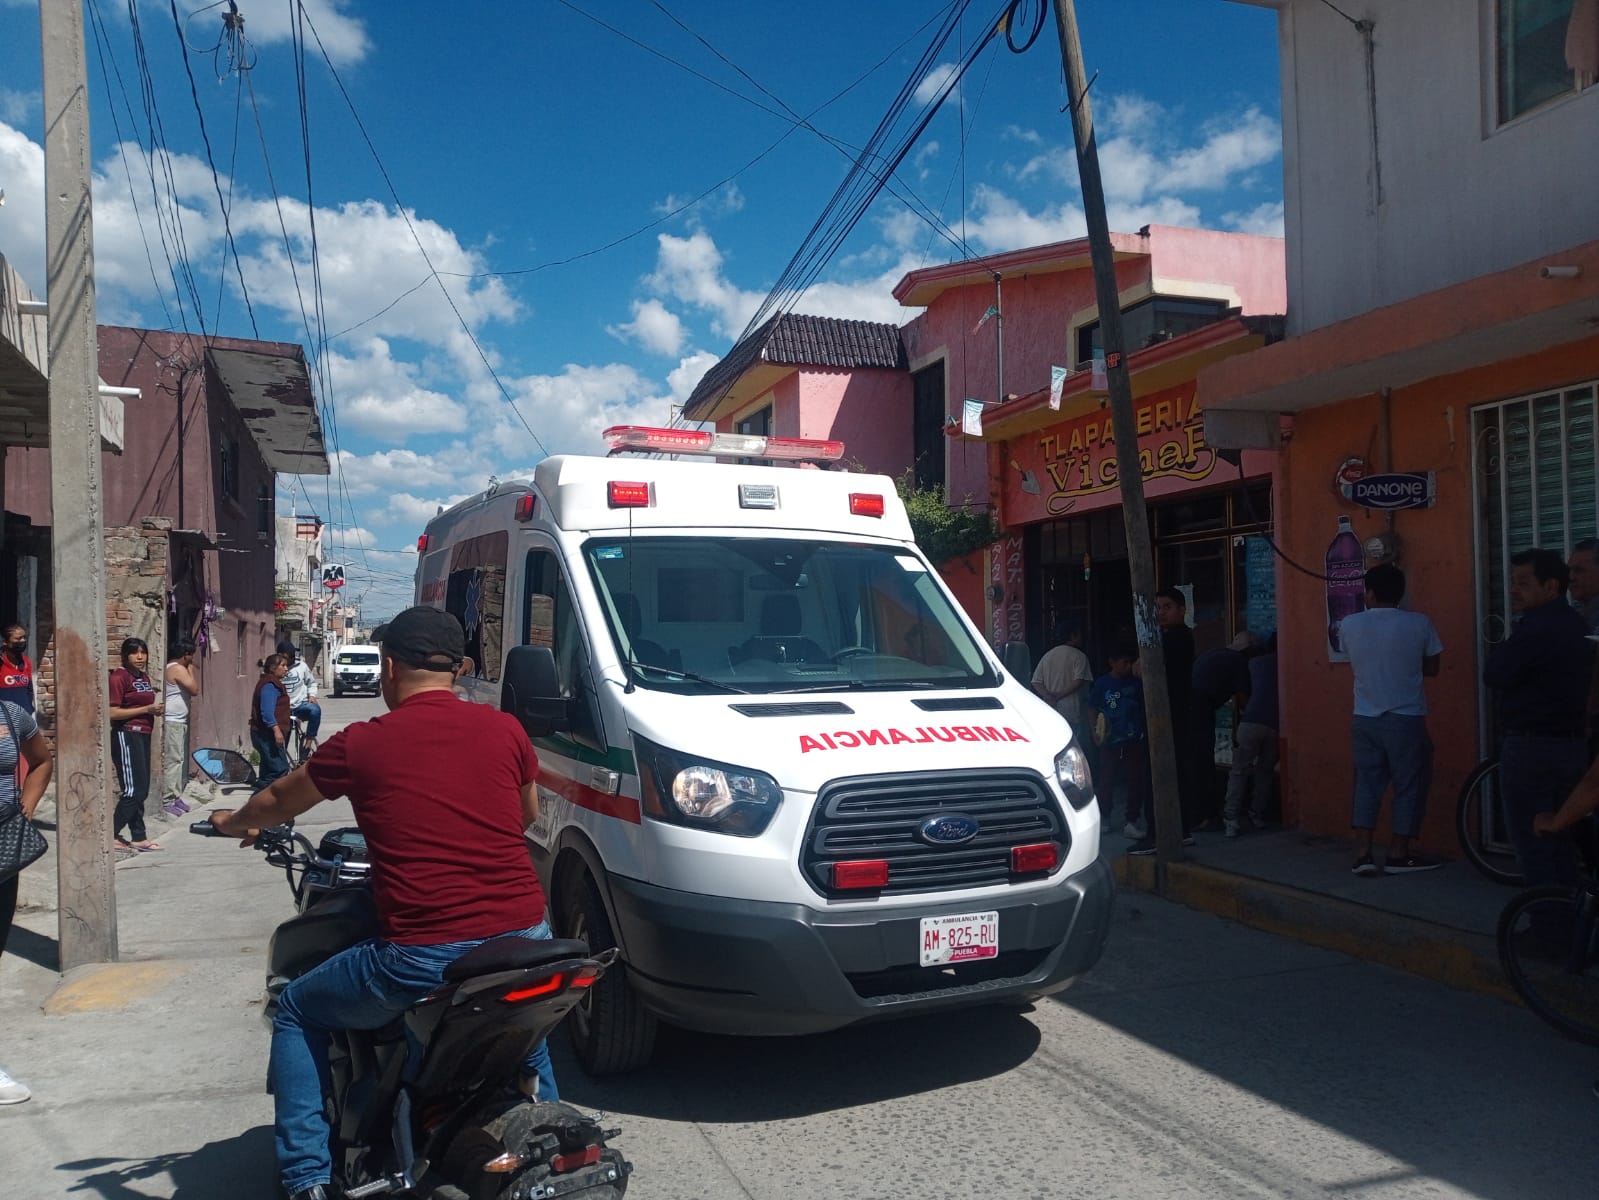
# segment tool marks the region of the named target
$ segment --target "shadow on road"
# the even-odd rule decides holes
[[[280,1195],[273,1172],[262,1168],[273,1161],[273,1139],[271,1126],[260,1126],[228,1139],[210,1142],[191,1152],[166,1154],[144,1159],[99,1157],[60,1164],[56,1170],[82,1176],[64,1189],[65,1194],[87,1193],[109,1200],[147,1200],[156,1192],[133,1184],[164,1177],[172,1180],[171,1200],[214,1200],[225,1195],[232,1200],[273,1200]]]
[[[653,1064],[635,1075],[598,1079],[587,1077],[560,1036],[552,1041],[562,1098],[581,1106],[668,1120],[714,1124],[780,1121],[871,1104],[1001,1075],[1030,1059],[1040,1044],[1039,1030],[1017,1010],[982,1008],[905,1020],[857,1026],[833,1033],[796,1038],[739,1038],[698,1034],[663,1027]]]
[[[13,925],[5,948],[7,954],[14,955],[38,966],[51,970],[57,970],[59,962],[59,947],[56,939],[27,929],[19,925]]]

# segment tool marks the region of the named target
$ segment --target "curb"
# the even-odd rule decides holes
[[[1275,934],[1514,1003],[1521,1003],[1503,977],[1494,938],[1333,897],[1191,863],[1174,863],[1167,868],[1168,887],[1162,898]],[[1156,872],[1154,858],[1122,856],[1112,861],[1113,873],[1121,888],[1155,894]]]

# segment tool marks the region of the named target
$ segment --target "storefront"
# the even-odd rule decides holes
[[[983,439],[989,442],[997,506],[1007,537],[990,559],[989,626],[994,642],[1026,641],[1035,659],[1048,647],[1049,630],[1063,617],[1081,621],[1095,671],[1104,669],[1106,651],[1118,637],[1132,635],[1131,585],[1111,418],[1103,392],[1081,373],[1063,386],[1060,409],[1050,408],[1048,393],[1022,398],[984,417]],[[1203,415],[1196,402],[1192,362],[1202,345],[1207,358],[1229,347],[1234,353],[1261,344],[1261,336],[1240,321],[1196,332],[1130,356],[1139,447],[1158,586],[1184,592],[1199,652],[1223,645],[1245,628],[1264,636],[1276,628],[1276,559],[1267,536],[1272,526],[1275,455],[1253,451],[1223,459],[1204,439]]]
[[[1275,521],[1280,547],[1305,570],[1284,567],[1279,576],[1286,817],[1307,832],[1336,835],[1349,831],[1352,778],[1349,738],[1353,683],[1349,666],[1329,646],[1328,558],[1343,517],[1364,551],[1365,565],[1390,554],[1407,576],[1406,606],[1430,616],[1444,645],[1440,677],[1427,683],[1429,732],[1436,747],[1434,775],[1422,835],[1429,852],[1458,854],[1453,813],[1460,786],[1479,761],[1497,751],[1493,693],[1481,683],[1485,658],[1510,633],[1509,562],[1518,551],[1540,546],[1567,553],[1578,540],[1599,534],[1599,339],[1592,332],[1599,292],[1585,274],[1553,302],[1535,265],[1455,286],[1314,331],[1202,373],[1199,396],[1213,415],[1212,440],[1247,441],[1229,414],[1292,414],[1291,436],[1280,453]],[[1350,482],[1360,471],[1423,481],[1410,493],[1365,494]],[[1571,256],[1599,271],[1599,242]]]

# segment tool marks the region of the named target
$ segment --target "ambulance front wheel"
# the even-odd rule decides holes
[[[567,1017],[568,1034],[579,1060],[592,1076],[626,1073],[645,1066],[653,1055],[657,1021],[630,984],[625,963],[618,962],[593,985]],[[584,941],[595,954],[618,945],[598,887],[586,870],[569,873],[561,884],[558,913],[563,936]]]

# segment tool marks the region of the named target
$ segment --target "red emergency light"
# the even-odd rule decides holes
[[[429,536],[425,533],[418,537],[416,546],[418,554],[425,553],[428,547],[429,541]]]
[[[536,498],[531,494],[526,494],[518,498],[515,510],[515,519],[522,524],[532,520],[536,510]]]
[[[841,890],[863,890],[880,889],[888,884],[889,866],[886,860],[873,860],[860,860],[834,863],[832,867],[832,882],[834,887]]]
[[[783,438],[730,433],[626,425],[609,427],[603,434],[613,454],[627,451],[712,456],[730,456],[791,461],[836,462],[844,456],[844,442],[833,440]]]
[[[650,503],[650,490],[648,482],[626,482],[613,480],[608,482],[608,503],[610,508],[633,507],[648,507]]]
[[[1029,874],[1052,871],[1059,862],[1059,846],[1053,842],[1014,846],[1010,853],[1012,874]]]
[[[880,518],[884,517],[885,507],[885,500],[882,494],[869,494],[851,493],[849,497],[849,507],[852,515]]]

